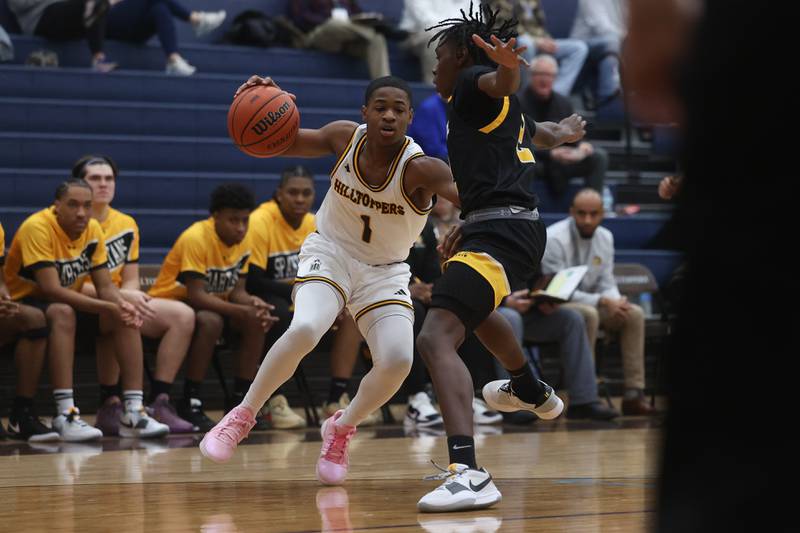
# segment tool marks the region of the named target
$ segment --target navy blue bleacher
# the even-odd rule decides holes
[[[26,215],[50,203],[55,185],[66,177],[73,160],[87,152],[111,155],[121,167],[115,206],[136,216],[142,232],[142,262],[160,262],[178,234],[192,222],[206,216],[208,193],[221,182],[236,181],[250,185],[261,200],[271,196],[283,167],[302,162],[316,174],[317,207],[328,187],[327,173],[334,159],[257,159],[242,154],[228,140],[225,117],[233,92],[251,73],[271,74],[285,89],[297,95],[303,127],[316,127],[335,119],[359,120],[367,76],[365,64],[352,58],[306,50],[244,47],[214,44],[229,26],[236,14],[246,9],[258,9],[272,15],[286,14],[288,0],[187,0],[183,3],[192,10],[214,10],[224,7],[229,15],[223,27],[201,40],[196,39],[189,24],[177,24],[182,53],[200,69],[192,78],[174,78],[163,75],[164,57],[155,39],[142,46],[109,41],[107,54],[122,65],[121,70],[104,76],[83,68],[90,62],[85,42],[53,43],[27,36],[12,35],[17,52],[13,64],[0,65],[0,217],[10,237]],[[664,283],[677,259],[675,253],[644,249],[663,224],[666,217],[639,215],[607,219],[604,224],[615,233],[619,261],[645,262]],[[545,0],[549,31],[559,38],[569,33],[575,0]],[[546,223],[564,218],[575,186],[561,198],[553,197],[542,183],[534,184]],[[407,79],[418,80],[419,68],[415,58],[391,43],[392,71]],[[40,48],[57,50],[63,69],[44,69],[21,66],[30,51]],[[363,9],[382,11],[389,21],[398,21],[402,14],[402,1],[361,0]],[[13,33],[16,29],[4,1],[0,0],[0,24]],[[416,102],[432,94],[432,87],[412,82]]]
[[[578,0],[542,0],[541,6],[545,14],[545,18],[547,29],[553,38],[559,39],[568,38],[571,32],[578,6]]]

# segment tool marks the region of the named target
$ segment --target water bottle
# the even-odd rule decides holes
[[[602,195],[603,207],[606,217],[615,217],[614,206],[614,199],[610,189],[607,185],[603,185]]]
[[[640,294],[639,303],[643,311],[645,318],[650,318],[653,316],[652,303],[652,296],[650,292],[645,292]]]

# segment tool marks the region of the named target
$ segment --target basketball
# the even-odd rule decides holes
[[[276,156],[284,152],[293,144],[299,128],[299,112],[294,102],[287,92],[271,86],[257,85],[242,92],[234,100],[229,109],[227,121],[229,135],[237,147],[248,155],[264,158]]]

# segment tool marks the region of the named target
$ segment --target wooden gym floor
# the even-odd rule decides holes
[[[421,480],[426,475],[435,473],[431,459],[446,467],[445,437],[406,432],[401,424],[360,429],[351,446],[351,472],[344,487],[323,487],[315,480],[314,467],[320,446],[319,430],[270,431],[251,434],[228,465],[216,465],[202,458],[197,448],[200,435],[172,436],[158,441],[106,438],[96,443],[20,443],[0,440],[0,500],[4,508],[0,531],[17,532],[218,532],[409,532],[466,533],[574,531],[578,532],[646,532],[654,518],[656,475],[660,437],[657,420],[625,417],[615,422],[539,421],[528,426],[481,426],[477,440],[479,463],[492,473],[504,500],[492,509],[465,513],[418,514],[415,502],[439,482]]]

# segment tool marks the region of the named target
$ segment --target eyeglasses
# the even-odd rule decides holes
[[[532,75],[535,76],[551,77],[555,77],[556,75],[555,73],[545,72],[532,71]]]

